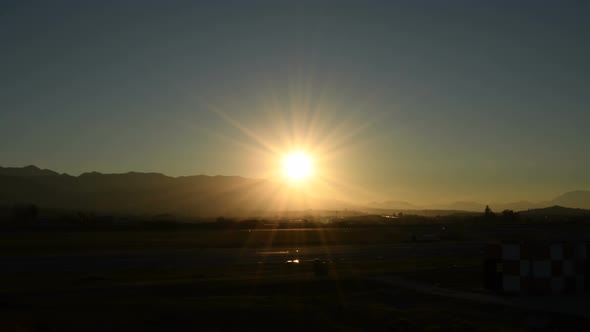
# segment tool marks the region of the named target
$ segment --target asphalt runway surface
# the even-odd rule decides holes
[[[406,243],[382,245],[352,245],[330,246],[316,246],[296,248],[279,248],[259,249],[245,248],[209,248],[166,251],[156,251],[115,253],[69,254],[13,256],[0,254],[0,273],[35,273],[58,272],[80,272],[85,273],[126,270],[147,270],[154,269],[187,268],[202,266],[242,264],[274,264],[285,263],[289,260],[298,260],[303,263],[319,259],[331,261],[347,260],[352,261],[382,259],[386,260],[416,257],[481,257],[484,243],[480,242],[431,242],[429,243]]]

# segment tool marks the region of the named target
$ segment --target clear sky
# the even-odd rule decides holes
[[[363,193],[361,199],[384,198],[423,203],[458,200],[505,201],[522,199],[543,200],[572,189],[590,189],[590,1],[265,1],[5,1],[0,1],[0,166],[22,166],[30,164],[76,175],[86,171],[112,172],[151,171],[174,175],[215,174],[265,177],[276,164],[276,155],[295,148],[310,151],[319,162],[318,169],[346,187]]]

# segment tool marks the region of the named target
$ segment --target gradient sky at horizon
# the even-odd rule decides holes
[[[359,199],[397,199],[422,204],[460,200],[499,201],[547,199],[573,189],[590,189],[590,42],[590,2],[580,1],[181,1],[0,1],[0,166],[22,166],[30,164],[66,173],[148,171],[171,175],[218,174],[263,177],[274,164],[268,146],[288,150],[297,145],[319,153],[324,169],[352,188],[361,188]]]

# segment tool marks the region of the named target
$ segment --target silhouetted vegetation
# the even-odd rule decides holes
[[[509,221],[514,221],[518,219],[520,215],[512,210],[505,209],[507,210],[502,211],[502,218]]]
[[[495,216],[495,214],[487,204],[486,207],[484,211],[484,218],[487,219],[493,219]]]
[[[556,213],[548,214],[543,210],[521,213],[506,209],[497,215],[488,207],[483,215],[461,214],[432,217],[400,213],[394,217],[371,214],[355,214],[343,217],[343,213],[326,211],[291,213],[290,217],[260,218],[230,218],[221,216],[216,219],[176,217],[170,214],[163,214],[151,216],[114,214],[105,214],[83,211],[60,211],[43,209],[33,204],[19,204],[10,208],[0,209],[0,229],[63,230],[90,230],[189,229],[247,230],[252,229],[288,229],[307,228],[311,229],[342,228],[348,229],[361,228],[383,228],[428,225],[471,225],[476,226],[484,222],[488,224],[502,223],[523,224],[556,223],[590,223],[590,214],[588,210],[554,208],[545,211]]]
[[[22,205],[13,205],[12,211],[13,221],[22,223],[28,225],[30,225],[36,222],[39,213],[39,209],[36,205],[32,204],[26,204]]]

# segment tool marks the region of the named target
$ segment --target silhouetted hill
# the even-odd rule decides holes
[[[191,216],[246,215],[281,210],[305,210],[327,204],[326,201],[316,201],[287,187],[266,180],[250,179],[234,176],[195,176],[171,177],[156,173],[141,173],[133,172],[122,174],[85,173],[77,177],[65,175],[46,170],[42,171],[35,167],[27,167],[22,169],[10,169],[0,176],[0,205],[26,204],[30,203],[53,209],[92,211],[109,213],[152,214],[170,213],[177,215]]]
[[[20,168],[16,167],[0,167],[0,175],[15,176],[55,176],[59,175],[58,173],[47,169],[41,169],[32,165]]]
[[[407,209],[408,210],[451,210],[477,212],[482,212],[487,204],[492,210],[496,212],[500,212],[506,210],[522,211],[526,210],[539,209],[549,206],[559,206],[573,208],[590,209],[590,191],[585,191],[579,190],[569,192],[559,196],[554,199],[549,201],[539,202],[522,201],[505,203],[493,202],[488,204],[471,201],[461,201],[442,204],[427,205],[421,206],[406,202],[397,201],[373,202],[367,205],[368,208],[390,209],[397,210]]]
[[[388,214],[394,211],[425,215],[445,215],[451,212],[461,213],[465,211],[482,212],[485,205],[475,202],[458,202],[445,205],[422,207],[403,201],[374,202],[365,207],[359,207],[348,203],[308,196],[287,186],[266,180],[245,178],[236,176],[194,176],[172,177],[157,173],[144,173],[132,172],[121,174],[84,173],[77,177],[31,166],[21,168],[9,167],[0,167],[0,205],[7,206],[32,203],[44,208],[112,213],[144,214],[149,215],[168,213],[181,216],[199,216],[203,217],[226,216],[257,216],[281,211],[308,210],[334,210],[353,209],[361,211],[369,211]],[[590,191],[574,191],[562,195],[551,201],[552,205],[572,207],[590,207]],[[508,208],[516,211],[531,210],[524,213],[537,213],[535,209],[550,204],[523,202],[489,205],[496,213]],[[570,214],[575,212],[567,210],[555,210],[556,213]],[[554,211],[539,209],[541,214]]]
[[[527,216],[590,216],[590,210],[584,209],[570,208],[559,206],[548,207],[538,209],[534,209],[518,212],[522,215]]]
[[[571,191],[559,196],[551,201],[551,205],[557,205],[567,207],[577,208],[590,209],[590,191],[585,191],[579,190],[577,191]]]

